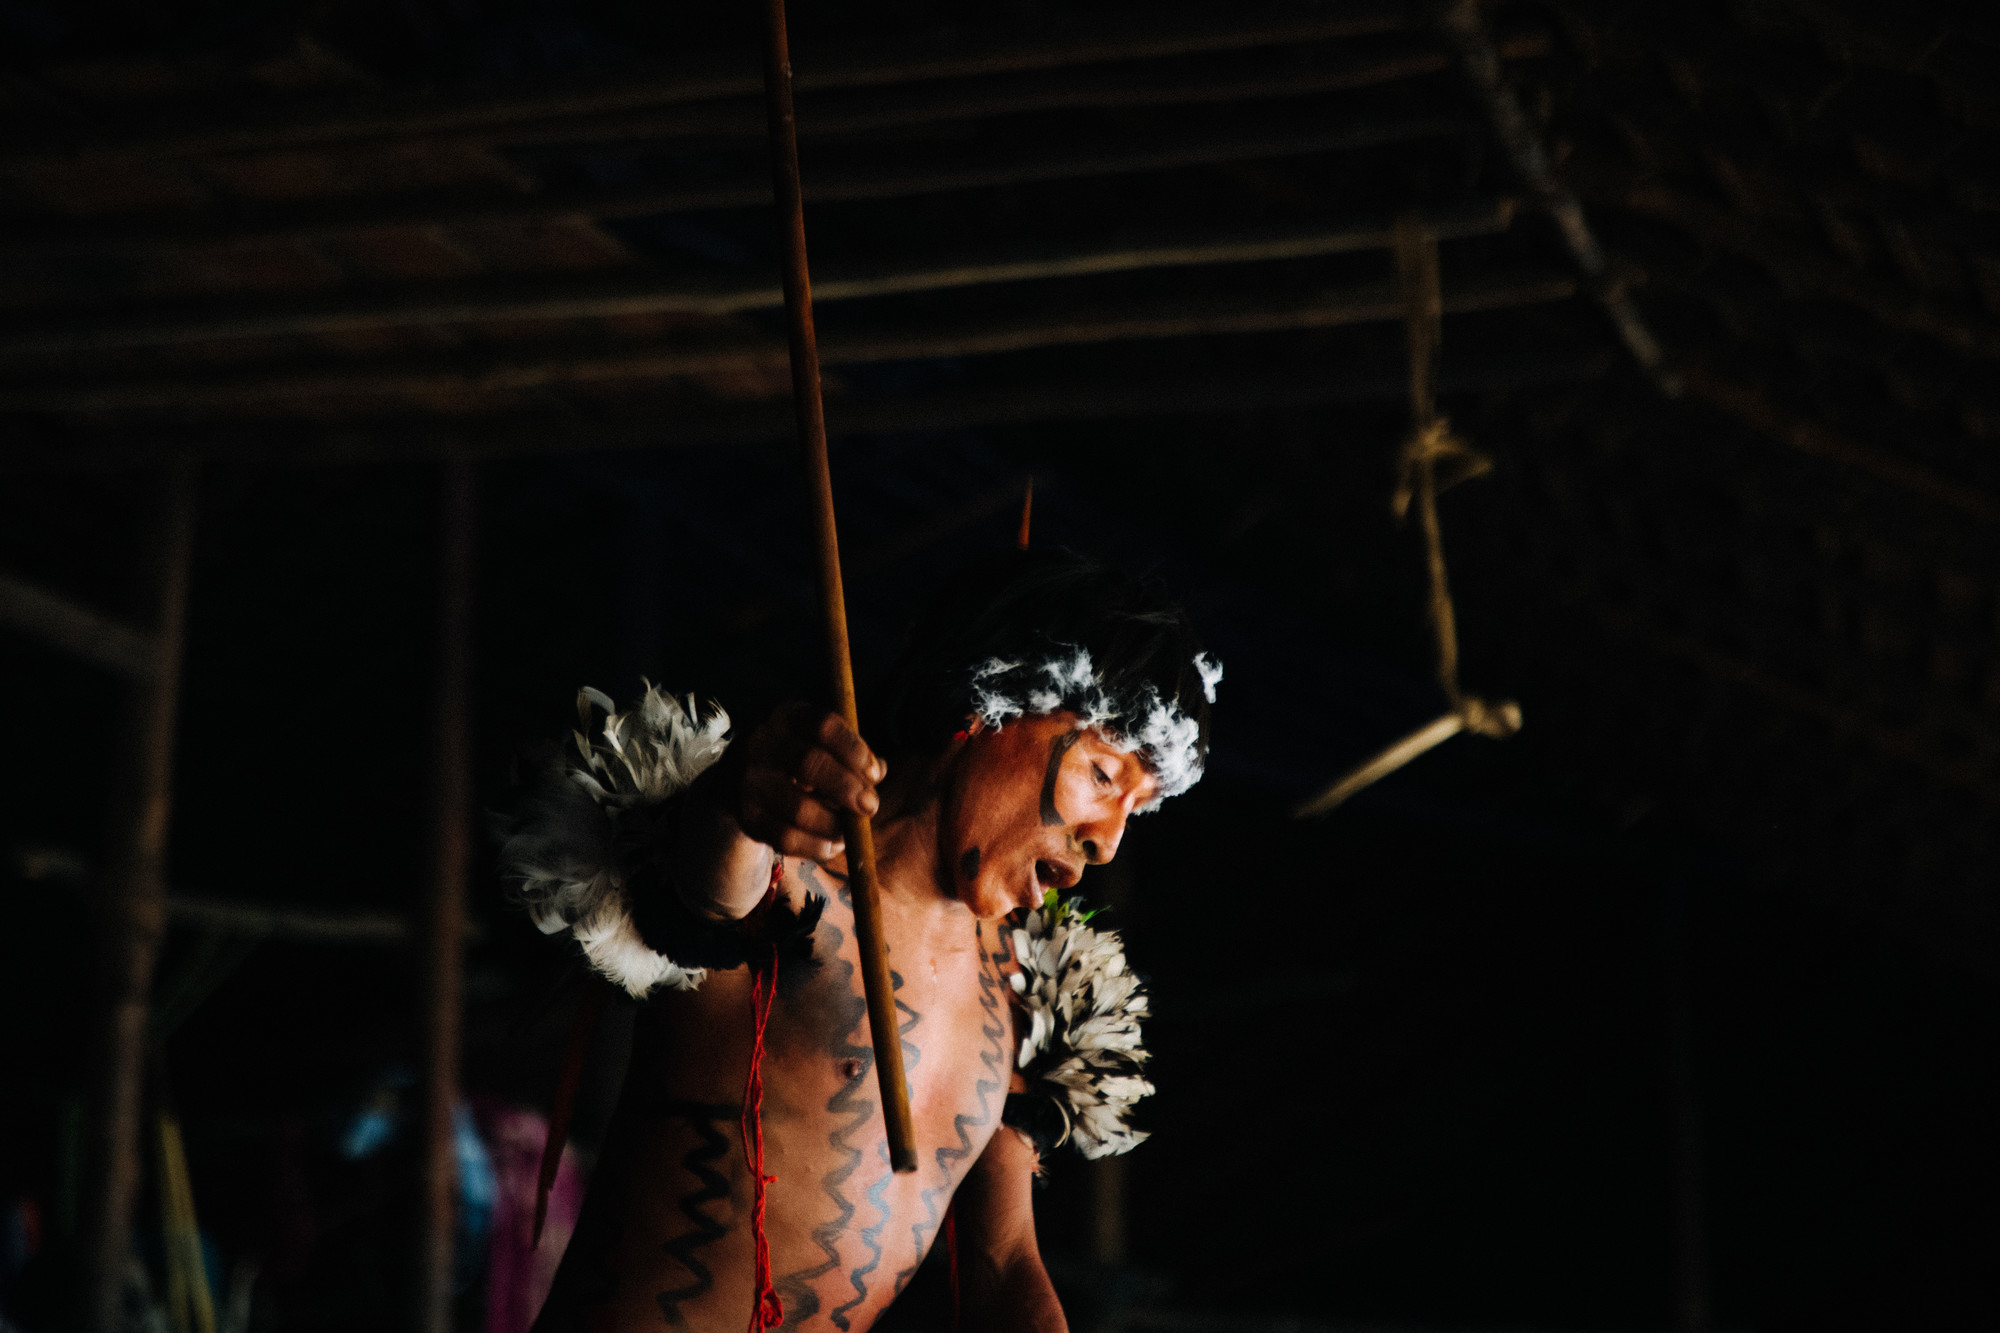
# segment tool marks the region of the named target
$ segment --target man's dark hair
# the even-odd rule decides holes
[[[1072,710],[1142,749],[1157,770],[1164,766],[1157,735],[1167,717],[1176,722],[1176,756],[1165,756],[1164,768],[1191,760],[1196,775],[1209,742],[1209,700],[1221,670],[1207,663],[1186,612],[1154,581],[1131,576],[1096,559],[1062,548],[1001,553],[977,561],[950,580],[915,621],[870,713],[871,736],[880,736],[888,750],[935,751],[976,714],[998,722],[1011,714]]]

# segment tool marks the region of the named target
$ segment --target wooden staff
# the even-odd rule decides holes
[[[860,734],[849,648],[806,249],[784,0],[765,0],[765,87],[782,257],[782,280],[788,324],[796,412],[811,493],[816,559],[826,631],[827,665],[835,702],[850,729]],[[901,1051],[892,980],[882,934],[882,916],[870,819],[852,814],[843,816],[858,948],[892,1167],[897,1172],[915,1172],[917,1165],[915,1136]]]

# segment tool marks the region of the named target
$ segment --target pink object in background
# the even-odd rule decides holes
[[[558,1265],[576,1224],[584,1193],[584,1177],[573,1148],[566,1144],[549,1197],[547,1216],[539,1247],[533,1243],[533,1223],[540,1163],[549,1123],[538,1111],[489,1103],[480,1106],[478,1116],[492,1157],[498,1190],[491,1240],[486,1295],[485,1333],[527,1333],[550,1289]]]

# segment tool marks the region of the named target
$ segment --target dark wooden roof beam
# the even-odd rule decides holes
[[[1993,47],[1943,23],[1916,37],[1893,35],[1882,14],[1923,21],[1914,12],[1895,7],[1828,3],[1824,0],[1775,0],[1775,7],[1792,9],[1822,31],[1817,41],[1759,26],[1755,8],[1741,10],[1736,23],[1691,23],[1685,8],[1674,4],[1624,3],[1608,6],[1597,0],[1552,0],[1567,24],[1591,30],[1594,43],[1608,49],[1647,50],[1679,57],[1704,73],[1762,94],[1776,90],[1774,50],[1788,54],[1796,91],[1826,96],[1853,82],[1857,69],[1924,77],[1936,87],[1938,110],[1969,125],[2000,129],[2000,93],[1996,93],[1991,74]]]
[[[0,411],[65,412],[203,410],[255,407],[293,401],[309,412],[331,398],[377,398],[458,393],[503,393],[565,385],[634,383],[753,370],[783,371],[788,363],[784,341],[775,338],[691,347],[686,341],[635,345],[606,351],[467,357],[427,363],[405,357],[386,362],[202,376],[185,374],[153,379],[0,384]],[[1000,354],[1062,346],[1305,330],[1401,320],[1406,306],[1391,283],[1300,293],[1286,299],[1203,305],[1179,300],[998,319],[945,321],[870,331],[824,329],[819,356],[829,366]],[[1576,294],[1577,282],[1568,274],[1514,273],[1493,275],[1460,284],[1445,292],[1444,313],[1484,312],[1562,300]]]
[[[1370,113],[1315,118],[1303,126],[1297,116],[1265,116],[1262,124],[1224,126],[1186,133],[1127,132],[1031,140],[970,156],[959,146],[880,147],[807,157],[804,192],[812,204],[882,200],[1090,177],[1149,173],[1264,159],[1293,158],[1468,135],[1476,126],[1455,113]],[[767,208],[771,200],[767,166],[746,150],[739,166],[719,180],[660,183],[535,193],[451,193],[411,197],[332,200],[240,211],[229,216],[153,217],[105,222],[17,223],[0,230],[0,247],[22,253],[70,253],[226,243],[311,242],[374,229],[545,223],[565,219],[612,220],[665,214]]]
[[[1971,698],[1940,691],[1929,669],[1941,640],[1960,652],[1968,646],[1928,616],[1923,606],[1879,587],[1860,595],[1831,567],[1798,568],[1770,543],[1759,549],[1755,533],[1746,533],[1747,543],[1698,553],[1684,549],[1660,556],[1641,556],[1628,545],[1588,527],[1569,526],[1560,540],[1585,558],[1565,580],[1567,596],[1605,610],[1620,609],[1704,642],[1746,655],[1806,693],[1901,730],[1940,759],[1973,748],[2000,757],[2000,716]],[[1779,601],[1717,588],[1711,573],[1717,562],[1735,568],[1754,562],[1791,566],[1784,573],[1801,588],[1831,595],[1846,608],[1841,618],[1805,625]],[[1655,515],[1671,530],[1671,510],[1663,506]],[[1856,623],[1877,627],[1874,637],[1855,631]],[[1880,626],[1895,622],[1895,635],[1883,635]]]
[[[592,318],[667,313],[722,315],[779,307],[782,296],[776,284],[761,280],[732,285],[716,280],[668,280],[622,272],[587,281],[547,279],[428,289],[418,287],[376,296],[296,297],[224,308],[213,302],[0,328],[0,357],[66,355],[119,348],[178,346],[211,341],[308,335],[398,326]],[[813,289],[816,301],[824,303],[971,286],[1150,269],[1297,259],[1391,246],[1391,220],[1367,217],[1321,227],[1194,240],[1161,238],[1106,243],[1059,252],[954,257],[918,266],[864,273],[828,268]],[[1437,235],[1448,240],[1505,231],[1514,212],[1510,200],[1488,200],[1425,214]]]
[[[1689,396],[1734,418],[1761,436],[1804,455],[1830,463],[1983,523],[2000,524],[2000,498],[1949,478],[1924,465],[1848,437],[1796,409],[1788,407],[1767,392],[1704,360],[1683,358],[1679,363]]]
[[[1477,0],[1450,0],[1435,11],[1439,27],[1453,47],[1485,111],[1488,122],[1534,202],[1549,216],[1625,346],[1639,367],[1670,397],[1679,390],[1657,340],[1631,297],[1614,274],[1575,194],[1556,176],[1548,152],[1504,76],[1499,47],[1487,27]]]
[[[1856,215],[1879,226],[1911,229],[1935,245],[2000,253],[2000,217],[1966,207],[1960,180],[1944,184],[1926,180],[1931,169],[1925,162],[1899,160],[1896,151],[1878,142],[1868,145],[1874,167],[1894,164],[1891,175],[1859,165],[1852,136],[1829,134],[1789,138],[1776,127],[1713,113],[1666,94],[1650,93],[1627,65],[1599,69],[1564,80],[1586,117],[1570,128],[1586,135],[1564,165],[1565,173],[1593,173],[1602,178],[1681,176],[1721,184],[1738,206],[1785,221],[1826,218],[1829,210]],[[2000,196],[2000,181],[1981,186],[1979,192]]]
[[[1052,111],[1125,110],[1227,104],[1358,90],[1438,73],[1452,67],[1451,55],[1436,43],[1411,36],[1385,49],[1377,43],[1362,50],[1311,51],[1293,48],[1280,60],[1263,51],[1238,56],[1232,65],[1120,64],[807,95],[798,100],[801,141]],[[510,148],[669,141],[680,137],[706,140],[759,139],[765,132],[762,105],[747,97],[523,124],[448,136],[425,136],[426,144]],[[1503,59],[1523,59],[1546,54],[1550,44],[1544,32],[1513,35],[1502,44]]]
[[[1595,616],[1605,628],[1791,712],[1810,717],[1840,735],[1861,742],[1878,753],[1911,767],[1935,782],[1974,795],[1987,807],[2000,807],[2000,781],[1975,762],[1940,755],[1921,738],[1904,729],[1884,724],[1870,715],[1779,678],[1756,663],[1704,643],[1689,635],[1664,629],[1630,614],[1601,608]]]
[[[26,634],[49,647],[136,680],[151,680],[159,669],[159,647],[153,636],[81,605],[60,594],[18,577],[0,573],[0,623]]]
[[[1544,555],[1540,575],[1517,586],[1588,615],[1603,625],[1670,651],[1673,656],[1749,685],[1792,710],[1837,723],[1838,728],[1956,788],[2000,794],[2000,777],[1975,756],[1993,752],[2000,722],[1989,709],[1935,697],[1915,675],[1880,657],[1863,657],[1850,645],[1821,633],[1803,632],[1774,620],[1767,609],[1696,584],[1682,567],[1682,551],[1667,560],[1641,557],[1610,534],[1574,522],[1569,514],[1552,514],[1534,529]],[[1572,478],[1576,486],[1593,487],[1589,478]]]
[[[1680,229],[1700,243],[1755,262],[1790,291],[1823,297],[1859,308],[1893,329],[1930,337],[1962,354],[2000,361],[2000,320],[1915,292],[1906,284],[1861,271],[1816,244],[1813,238],[1795,230],[1785,234],[1755,218],[1723,208],[1667,184],[1585,177],[1580,183],[1587,197],[1605,207],[1619,208]]]
[[[156,112],[141,121],[22,135],[0,150],[12,158],[109,154],[195,156],[453,134],[730,97],[754,97],[761,88],[761,70],[748,48],[740,53],[713,53],[639,75],[570,77],[527,92],[518,84],[499,90],[376,94],[306,111],[271,106],[261,115],[171,123]],[[1381,0],[1342,0],[1338,3],[1267,3],[1251,6],[1099,11],[1086,20],[1023,31],[1021,26],[917,35],[900,42],[874,40],[834,50],[801,43],[796,60],[797,89],[802,93],[1200,54],[1397,31],[1408,26],[1408,8]]]
[[[395,418],[308,430],[295,425],[136,429],[124,422],[102,437],[83,433],[71,441],[0,446],[0,471],[109,468],[150,465],[169,452],[195,445],[209,455],[313,465],[521,456],[618,450],[790,444],[796,433],[789,400],[774,399],[745,405],[691,409],[684,403],[590,416],[578,413],[445,423],[432,416]],[[1274,373],[1258,377],[1122,377],[1105,381],[1033,382],[896,397],[829,396],[828,430],[837,436],[941,431],[1007,425],[1295,411],[1340,403],[1403,400],[1409,389],[1402,367],[1332,365],[1311,373]],[[1593,380],[1609,371],[1613,356],[1605,350],[1517,348],[1447,357],[1438,381],[1442,395],[1529,390]]]
[[[1740,368],[1745,358],[1777,357],[1803,371],[1792,395],[1822,398],[1822,410],[1847,418],[1850,432],[1867,422],[1878,437],[1917,442],[1919,451],[1974,472],[1991,467],[1990,441],[2000,438],[2000,394],[1986,384],[1994,378],[1982,363],[1912,339],[1856,311],[1810,297],[1794,297],[1744,274],[1739,264],[1704,265],[1651,256],[1644,268],[1645,290],[1659,298],[1678,296],[1707,313],[1737,347],[1732,359]],[[1856,414],[1857,393],[1864,397],[1869,386],[1876,390],[1868,409]],[[1938,425],[1940,417],[1952,419],[1955,429]]]

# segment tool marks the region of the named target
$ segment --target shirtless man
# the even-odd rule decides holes
[[[751,968],[733,961],[778,958],[779,981],[762,1059],[770,1266],[786,1329],[865,1331],[911,1279],[955,1199],[964,1319],[968,1329],[1064,1330],[1065,1320],[1036,1248],[1031,1191],[1040,1149],[1067,1135],[1092,1156],[1132,1146],[1121,1112],[1145,1090],[1137,1051],[1094,1055],[1099,1087],[1070,1095],[1051,1081],[1030,1089],[1016,1066],[1025,1024],[1007,918],[1027,913],[1038,930],[1060,915],[1044,904],[1116,854],[1130,817],[1198,779],[1217,668],[1198,653],[1184,617],[1148,587],[1065,552],[1032,552],[985,563],[955,581],[917,628],[880,716],[888,763],[833,716],[797,704],[780,710],[718,759],[726,717],[698,720],[665,695],[611,721],[593,762],[574,758],[504,852],[540,925],[574,932],[599,970],[642,995],[628,1080],[578,1225],[537,1331],[743,1330],[753,1292],[752,1186],[739,1129],[752,1042]],[[874,817],[884,922],[919,1150],[916,1174],[890,1171],[858,966],[838,812]],[[1100,1005],[1137,1035],[1131,981],[1100,978]]]

